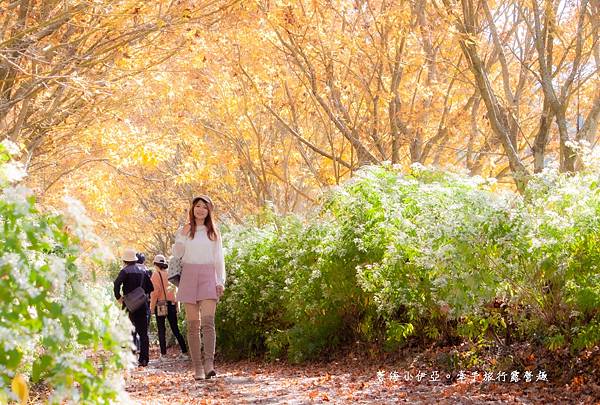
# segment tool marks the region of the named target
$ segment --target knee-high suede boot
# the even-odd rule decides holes
[[[188,344],[194,370],[194,378],[197,380],[205,378],[204,374],[202,362],[201,346],[200,337],[200,320],[192,320],[188,322]]]
[[[203,350],[204,360],[204,369],[206,373],[206,379],[209,379],[217,375],[214,369],[214,357],[216,341],[215,325],[214,320],[214,316],[202,316],[202,337],[204,352]]]

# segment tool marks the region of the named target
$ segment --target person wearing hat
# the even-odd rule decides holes
[[[159,254],[154,257],[153,263],[157,269],[152,275],[151,279],[154,289],[151,294],[150,307],[151,312],[155,314],[157,326],[160,349],[160,361],[167,355],[165,318],[167,319],[172,332],[179,344],[182,354],[181,356],[187,358],[187,349],[185,341],[178,328],[177,309],[175,294],[169,285],[167,270],[168,266],[167,261],[164,255]],[[166,300],[167,311],[167,315],[159,315],[157,308],[157,302]]]
[[[173,254],[182,259],[182,271],[176,298],[178,302],[184,302],[188,327],[188,343],[196,380],[204,378],[209,379],[216,376],[214,368],[214,357],[216,341],[215,324],[215,315],[217,302],[223,293],[225,281],[225,270],[223,250],[221,237],[215,225],[214,212],[214,204],[208,196],[198,196],[193,199],[188,214],[188,223],[177,231],[173,248]],[[205,350],[201,352],[201,344]],[[200,338],[202,332],[202,343]]]
[[[122,296],[129,293],[141,285],[147,295],[153,291],[153,286],[145,271],[138,267],[136,253],[134,249],[125,249],[121,257],[125,265],[121,270],[114,282],[114,293],[116,300],[122,303]],[[139,366],[144,367],[148,365],[149,359],[149,345],[147,316],[148,306],[147,300],[145,304],[133,312],[129,312],[129,317],[135,328],[135,333],[139,336],[140,346],[138,361]]]
[[[147,276],[151,279],[152,275],[152,270],[148,268],[145,264],[145,262],[146,258],[144,253],[142,252],[137,252],[136,255],[137,259],[137,263],[140,268],[146,272]],[[151,315],[150,307],[148,306],[147,316],[148,330],[150,329],[150,325]],[[134,341],[136,342],[136,346],[139,351],[139,337],[135,336],[137,337],[134,337]]]

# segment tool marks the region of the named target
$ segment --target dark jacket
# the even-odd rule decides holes
[[[125,295],[137,288],[140,284],[148,296],[154,289],[150,279],[145,271],[137,264],[132,264],[124,267],[120,272],[114,282],[114,294],[117,301],[123,295]],[[122,295],[121,293],[121,286],[122,288]]]
[[[153,271],[152,270],[148,268],[145,264],[139,264],[138,262],[138,266],[140,266],[146,273],[151,280]]]

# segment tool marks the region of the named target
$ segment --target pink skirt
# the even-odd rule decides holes
[[[199,301],[207,299],[213,299],[217,300],[216,285],[216,279],[215,266],[212,264],[191,264],[183,263],[180,281],[176,297],[177,302],[190,303],[196,304]]]

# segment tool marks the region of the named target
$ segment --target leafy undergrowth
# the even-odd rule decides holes
[[[361,357],[348,351],[342,357],[325,362],[318,362],[301,365],[257,361],[217,362],[219,377],[209,381],[193,382],[190,362],[176,359],[173,352],[165,362],[152,361],[147,368],[136,369],[127,376],[126,387],[132,402],[147,404],[188,404],[273,403],[301,404],[310,403],[380,403],[401,402],[430,404],[437,403],[567,403],[600,404],[599,372],[600,368],[600,352],[597,348],[589,352],[572,365],[561,362],[560,356],[538,357],[545,353],[532,353],[529,347],[514,347],[511,355],[501,351],[488,351],[478,365],[460,370],[470,360],[470,348],[462,346],[453,348],[435,349],[419,353],[402,352],[389,356]],[[483,382],[485,371],[493,373],[494,379],[506,371],[506,381]],[[546,371],[548,381],[536,381],[539,371]],[[510,382],[511,371],[519,371],[519,382]],[[523,375],[527,371],[532,372],[532,381],[526,382]],[[436,370],[440,378],[437,382],[430,381]],[[425,374],[418,382],[417,373]],[[460,371],[466,376],[463,382]],[[406,382],[409,373],[412,380]]]

